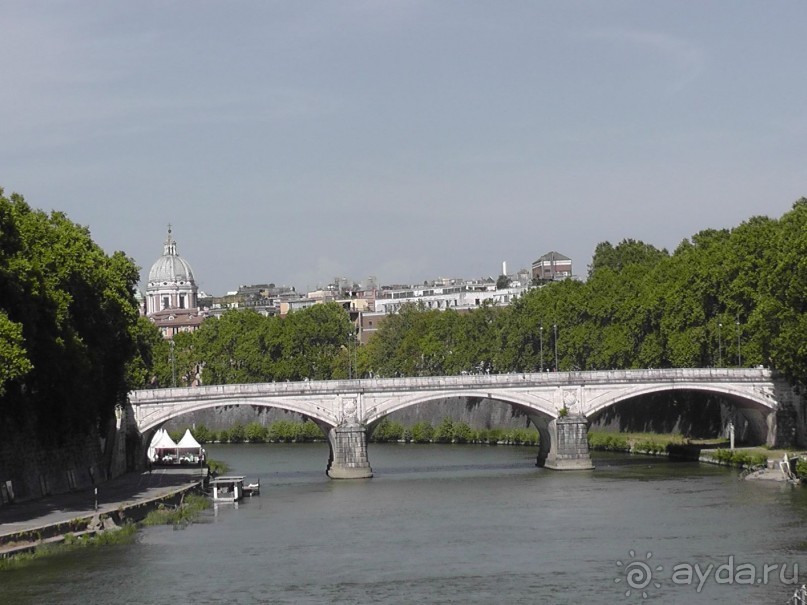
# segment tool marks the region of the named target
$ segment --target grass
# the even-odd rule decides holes
[[[102,531],[94,534],[78,535],[71,533],[65,534],[62,542],[40,545],[33,551],[21,553],[10,557],[0,558],[0,571],[4,571],[23,567],[43,558],[72,552],[78,549],[99,547],[109,545],[131,543],[134,539],[137,529],[136,525],[132,523],[126,523],[117,530],[111,531]]]
[[[631,433],[624,433],[589,431],[588,438],[590,448],[597,450],[616,451],[629,451],[659,453],[667,450],[668,445],[684,445],[688,443],[685,437],[679,434]]]
[[[67,553],[82,548],[129,543],[133,541],[139,526],[171,525],[184,528],[195,520],[202,511],[210,507],[210,500],[203,495],[188,493],[177,506],[168,506],[161,504],[147,515],[141,523],[126,523],[116,530],[108,530],[90,534],[66,533],[61,542],[38,544],[36,540],[20,540],[16,545],[37,544],[35,550],[21,553],[0,559],[0,571],[20,568],[45,557]]]
[[[187,494],[179,505],[174,507],[161,504],[154,510],[148,513],[141,524],[146,526],[163,525],[186,526],[195,520],[202,511],[210,507],[210,502],[208,498],[204,496],[196,494]]]
[[[690,446],[700,448],[699,455],[715,462],[733,466],[746,467],[765,465],[768,459],[780,459],[786,454],[792,453],[785,450],[772,450],[762,446],[748,447],[740,447],[733,450],[729,449],[727,440],[723,438],[697,439],[687,438],[680,434],[634,433],[625,433],[590,431],[588,435],[590,449],[596,450],[633,452],[637,453],[662,454]]]
[[[226,474],[231,468],[224,462],[208,458],[207,461],[207,465],[209,468],[211,474],[222,475]]]

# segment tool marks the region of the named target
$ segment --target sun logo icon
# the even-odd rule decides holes
[[[659,572],[663,570],[663,565],[658,565],[654,568],[648,563],[652,557],[652,552],[647,552],[645,556],[644,560],[636,558],[636,554],[634,550],[630,550],[628,553],[632,560],[625,562],[619,560],[615,563],[620,570],[620,576],[614,579],[614,583],[618,584],[624,580],[627,587],[625,594],[626,597],[630,597],[633,590],[640,591],[643,599],[647,599],[648,595],[647,588],[651,585],[657,589],[661,587],[660,583],[653,580],[653,571]]]

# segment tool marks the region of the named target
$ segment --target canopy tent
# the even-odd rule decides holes
[[[193,436],[189,429],[186,429],[186,431],[176,446],[181,449],[186,448],[196,448],[200,450],[201,446]]]
[[[153,462],[158,461],[169,461],[177,458],[177,445],[164,429],[159,429],[153,438],[147,452],[149,460]]]
[[[189,464],[200,464],[204,459],[205,455],[205,451],[191,433],[189,428],[186,431],[177,445],[177,453],[180,463]]]

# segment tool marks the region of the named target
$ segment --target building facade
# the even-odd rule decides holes
[[[204,320],[205,315],[198,307],[198,289],[190,263],[178,254],[176,244],[169,225],[168,233],[164,246],[163,254],[154,263],[149,272],[145,298],[145,314],[161,331],[164,337],[170,339],[178,332],[195,330]]]
[[[568,257],[555,251],[551,251],[532,263],[532,279],[540,282],[551,281],[570,278],[573,276],[572,260]]]

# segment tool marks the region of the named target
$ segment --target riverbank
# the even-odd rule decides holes
[[[793,479],[793,474],[789,475],[781,470],[779,463],[785,459],[789,461],[800,458],[800,454],[784,450],[771,450],[760,447],[736,447],[732,450],[728,441],[717,439],[691,440],[676,434],[632,433],[614,433],[590,431],[589,436],[589,446],[592,451],[613,451],[637,454],[668,457],[672,459],[688,460],[742,469],[746,471],[745,478],[753,480],[786,481]]]
[[[38,500],[0,506],[0,559],[26,552],[31,552],[42,546],[62,542],[67,535],[79,536],[91,535],[107,528],[123,526],[127,521],[138,522],[161,505],[177,505],[187,493],[201,490],[205,477],[199,469],[174,468],[163,468],[143,473],[130,473],[91,488],[69,493],[51,496]]]

